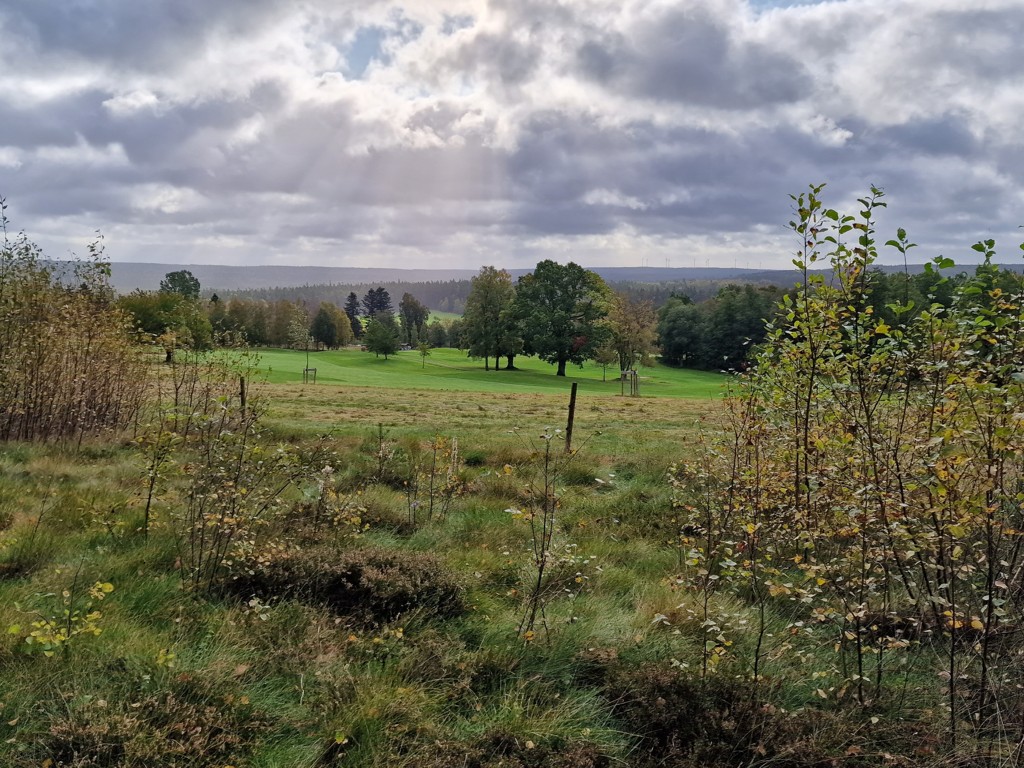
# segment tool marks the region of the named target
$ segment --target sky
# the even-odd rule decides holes
[[[917,245],[912,262],[944,255],[968,264],[974,241],[995,237],[1002,262],[1019,259],[1024,218],[1024,2],[1017,0],[409,0],[0,0],[0,186],[12,230],[23,230],[53,259],[82,253],[98,231],[111,261],[431,268],[528,267],[545,258],[588,265],[786,267],[800,243],[789,230],[793,195],[824,182],[826,204],[850,212],[873,184],[885,190],[888,207],[877,219],[881,243],[902,226]],[[901,260],[882,248],[882,262]]]

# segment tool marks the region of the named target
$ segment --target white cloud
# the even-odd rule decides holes
[[[21,151],[14,147],[0,147],[0,168],[16,169],[21,167],[22,163],[21,155]]]

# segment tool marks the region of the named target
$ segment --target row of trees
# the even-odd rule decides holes
[[[771,319],[776,313],[782,292],[773,286],[730,285],[721,289],[715,298],[696,305],[686,296],[672,296],[659,311],[657,331],[662,361],[672,365],[713,370],[742,370],[751,347],[764,340],[766,333],[766,319]]]
[[[399,305],[400,324],[395,315],[390,295],[384,287],[370,288],[361,299],[352,291],[343,309],[330,302],[321,302],[313,313],[303,301],[280,300],[273,302],[237,297],[223,301],[215,293],[208,302],[200,300],[200,282],[186,269],[167,274],[158,291],[136,291],[118,299],[119,306],[131,316],[137,329],[164,344],[169,361],[177,347],[204,349],[212,347],[215,338],[241,339],[258,346],[336,348],[361,340],[380,354],[391,354],[403,343],[413,345],[425,340],[432,346],[445,346],[448,342],[447,330],[440,326],[430,333],[427,326],[430,310],[411,293],[405,293]]]
[[[325,302],[348,308],[350,299],[355,298],[355,316],[365,316],[362,305],[367,289],[365,284],[306,284],[306,285],[230,291],[230,297],[262,301],[272,304],[283,299],[294,303],[303,302],[313,307]],[[460,314],[464,311],[466,298],[470,289],[470,280],[456,280],[416,282],[387,282],[377,285],[375,289],[382,289],[394,300],[409,292],[427,306],[442,312]],[[222,297],[227,297],[226,291],[221,291]]]
[[[507,271],[485,266],[471,281],[463,320],[429,323],[430,309],[413,294],[404,292],[396,314],[389,291],[383,285],[368,289],[361,298],[352,290],[342,309],[332,302],[322,302],[312,314],[303,301],[264,301],[236,297],[222,302],[215,294],[208,304],[200,301],[200,284],[186,269],[168,274],[157,292],[137,291],[121,299],[119,305],[134,317],[139,330],[163,341],[169,358],[176,347],[209,348],[215,336],[242,337],[254,345],[335,348],[359,341],[378,354],[391,355],[403,345],[462,348],[497,369],[503,357],[511,370],[517,354],[535,354],[557,366],[559,375],[564,375],[566,365],[590,359],[628,371],[658,350],[664,363],[713,370],[742,370],[752,349],[765,340],[766,324],[774,320],[783,291],[772,285],[732,284],[723,286],[714,297],[695,304],[688,295],[672,294],[656,313],[652,302],[624,293],[612,292],[599,276],[574,264],[560,265],[547,260],[515,283]],[[876,315],[891,322],[894,301],[921,308],[929,300],[949,307],[956,290],[969,278],[966,274],[943,277],[938,270],[911,275],[872,269],[863,276],[863,301]],[[1007,271],[1004,281],[1016,277]]]
[[[781,287],[788,287],[789,275],[783,272],[773,273],[759,273],[751,277],[757,282],[736,276],[725,279],[702,279],[662,280],[654,282],[641,282],[637,280],[607,281],[615,292],[638,302],[646,301],[660,308],[672,295],[687,295],[697,304],[713,298],[725,284],[751,284],[756,286],[775,284]],[[325,302],[344,307],[352,294],[356,294],[358,316],[358,304],[365,295],[366,285],[350,284],[305,284],[305,285],[231,291],[229,296],[264,301],[272,304],[278,301],[304,302],[311,307]],[[379,286],[396,298],[410,292],[435,311],[463,315],[472,286],[471,278],[456,280],[415,282],[385,282]],[[227,297],[226,291],[220,291],[222,297]]]
[[[766,339],[769,326],[778,319],[780,301],[787,292],[773,285],[734,284],[723,286],[715,297],[699,303],[684,295],[671,295],[658,312],[658,341],[662,362],[674,365],[712,370],[743,370],[754,349]],[[869,268],[861,277],[860,309],[871,313],[891,325],[897,321],[896,306],[903,306],[901,319],[908,311],[912,316],[933,304],[946,308],[951,307],[957,294],[972,278],[966,271],[951,275],[949,270],[930,269],[916,274],[905,272],[886,272],[878,268]],[[1012,270],[998,269],[998,278],[1004,291],[1010,291],[1020,275]],[[823,273],[814,276],[829,285],[838,285],[843,277],[835,273],[829,281]],[[796,289],[792,289],[788,293],[792,298]]]
[[[502,357],[512,370],[516,354],[534,354],[557,366],[557,375],[564,376],[568,364],[594,359],[630,370],[655,350],[655,315],[652,305],[614,294],[598,275],[572,263],[564,265],[545,260],[514,284],[508,272],[487,266],[473,279],[464,319],[449,324],[429,323],[430,309],[409,292],[403,293],[396,318],[389,292],[383,287],[370,288],[361,299],[350,291],[343,309],[324,301],[312,317],[302,303],[281,300],[274,303],[238,298],[221,301],[215,294],[204,307],[198,281],[185,270],[168,274],[157,292],[137,291],[121,299],[119,305],[133,316],[139,330],[163,341],[169,362],[176,347],[208,348],[215,336],[240,337],[252,344],[308,348],[312,344],[332,349],[357,339],[371,351],[386,357],[403,345],[452,346],[468,349],[472,356],[484,358],[488,370],[493,357],[496,370]]]

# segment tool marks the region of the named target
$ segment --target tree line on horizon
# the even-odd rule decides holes
[[[185,269],[167,274],[158,291],[136,291],[118,299],[119,306],[134,317],[138,329],[163,343],[169,360],[175,347],[210,348],[216,339],[243,340],[255,346],[333,349],[356,343],[386,358],[403,347],[458,348],[483,361],[485,369],[514,368],[514,358],[519,354],[536,355],[556,366],[559,375],[565,375],[565,364],[592,360],[606,369],[616,364],[622,372],[650,362],[657,355],[664,364],[708,370],[742,370],[752,350],[765,339],[767,324],[776,318],[787,291],[772,284],[719,283],[713,296],[672,291],[660,301],[667,284],[617,284],[614,289],[595,273],[576,265],[542,261],[534,271],[514,281],[509,272],[489,266],[467,282],[462,319],[431,320],[428,302],[406,290],[396,308],[386,285],[367,288],[361,296],[352,289],[340,303],[320,301],[317,305],[307,298],[265,300],[232,294],[225,300],[214,294],[204,301],[198,280]],[[920,307],[934,301],[946,306],[968,273],[942,277],[938,272],[889,272],[873,267],[866,276],[864,295],[872,313],[891,320],[891,306],[896,299]],[[1012,280],[1011,271],[996,267],[1006,280]]]
[[[472,278],[441,281],[411,282],[382,282],[370,284],[327,283],[252,289],[218,288],[216,292],[222,300],[234,298],[265,301],[271,303],[284,300],[316,307],[325,302],[343,307],[352,293],[361,296],[371,284],[384,289],[393,297],[411,293],[434,311],[461,315],[465,312],[467,300],[472,286]],[[735,277],[727,279],[690,279],[643,282],[634,280],[618,281],[605,281],[612,289],[635,300],[649,301],[656,307],[660,307],[673,295],[684,295],[698,303],[714,298],[725,285],[740,284],[784,286],[780,283],[765,279],[750,281]],[[213,293],[208,290],[203,292],[209,298]]]

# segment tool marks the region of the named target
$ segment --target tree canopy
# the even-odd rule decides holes
[[[658,333],[663,361],[670,364],[715,370],[738,370],[744,366],[750,349],[766,337],[766,321],[776,316],[781,295],[779,290],[770,286],[730,285],[722,288],[714,299],[695,305],[684,297],[672,297],[659,312]]]
[[[579,364],[593,356],[596,351],[609,337],[611,331],[605,322],[612,293],[600,276],[574,263],[562,265],[550,260],[539,262],[532,274],[521,277],[518,282],[513,311],[523,335],[525,351],[557,366],[557,376],[564,376],[567,362]]]
[[[363,328],[359,318],[360,314],[360,302],[356,292],[350,292],[347,297],[344,304],[344,311],[349,320],[351,329],[356,339],[360,338],[363,332]]]
[[[399,304],[399,311],[405,343],[410,345],[423,338],[425,326],[430,314],[430,309],[410,293],[405,292]]]
[[[617,355],[620,370],[635,370],[637,364],[645,363],[655,351],[657,344],[657,315],[651,302],[632,298],[626,295],[617,293],[610,304],[609,315],[609,324],[611,332],[610,345]]]
[[[472,278],[472,287],[466,301],[466,309],[463,320],[463,328],[470,355],[474,357],[484,357],[485,368],[489,368],[489,357],[495,357],[495,369],[498,369],[499,356],[508,356],[511,369],[513,356],[519,352],[522,346],[517,321],[510,311],[515,297],[515,288],[507,271],[485,265],[478,275]]]
[[[167,273],[161,282],[159,288],[160,292],[177,294],[187,299],[198,300],[200,296],[201,287],[198,279],[188,270],[179,270]]]
[[[366,317],[372,317],[380,313],[384,313],[393,314],[393,307],[391,298],[389,293],[384,287],[370,288],[362,299],[363,313]]]
[[[383,355],[386,361],[387,357],[397,352],[400,344],[400,330],[394,316],[386,312],[379,312],[371,317],[366,326],[362,340],[368,351],[374,352],[378,356]]]

